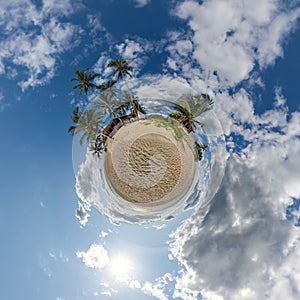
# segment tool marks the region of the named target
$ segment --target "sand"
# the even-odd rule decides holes
[[[141,120],[126,125],[120,128],[111,140],[108,141],[106,157],[105,158],[105,171],[108,182],[112,189],[123,199],[130,202],[139,203],[157,203],[162,204],[179,199],[189,188],[194,175],[194,154],[188,142],[183,138],[176,140],[173,129],[162,127],[158,120]]]

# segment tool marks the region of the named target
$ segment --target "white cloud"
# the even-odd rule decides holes
[[[8,103],[6,103],[4,95],[1,89],[0,90],[0,113],[5,110],[5,108],[9,107],[11,105]]]
[[[86,225],[88,221],[88,217],[90,216],[87,211],[87,210],[91,209],[86,205],[82,204],[79,201],[78,205],[78,209],[77,207],[75,215],[79,221],[82,226],[84,226]]]
[[[139,43],[135,41],[126,39],[125,42],[118,45],[116,47],[124,59],[132,59],[137,57],[140,53],[144,52],[144,51]]]
[[[107,250],[101,245],[97,244],[92,244],[88,250],[87,252],[79,251],[75,253],[78,258],[82,258],[82,260],[86,267],[91,268],[97,268],[101,269],[105,267],[110,262]]]
[[[141,8],[147,5],[152,1],[150,0],[133,0],[135,3],[135,7],[137,8]]]
[[[286,100],[282,93],[282,88],[278,86],[276,87],[275,88],[275,105],[278,107],[285,105],[286,101]]]
[[[57,0],[54,2],[51,0],[43,0],[43,12],[44,14],[53,15],[62,15],[66,16],[72,14],[80,5],[74,1],[68,0]]]
[[[186,79],[179,77],[175,77],[167,75],[147,75],[136,81],[131,84],[137,88],[135,88],[137,95],[141,98],[148,98],[149,96],[154,98],[173,101],[177,99],[183,94],[189,93],[191,91],[191,87],[189,83]]]
[[[155,279],[155,283],[147,282],[149,281],[144,282],[140,282],[140,281],[131,276],[124,276],[116,278],[114,283],[118,285],[118,289],[120,287],[120,283],[132,289],[138,290],[145,294],[161,300],[167,300],[169,299],[166,293],[165,289],[167,284],[173,281],[173,276],[169,273],[167,273],[162,276]],[[112,282],[108,283],[109,282],[105,282],[100,284],[105,287],[107,292],[113,291],[116,293],[117,291],[112,288],[111,289]]]
[[[106,31],[105,27],[101,24],[101,19],[100,15],[95,15],[91,14],[87,16],[87,20],[88,24],[87,24],[89,32],[89,35],[92,37],[94,45],[95,44],[100,44],[103,42],[103,38],[100,34],[101,32],[105,32]]]
[[[109,233],[102,230],[99,235],[99,237],[104,238],[108,236],[109,234]]]
[[[64,255],[61,249],[58,253],[56,253],[53,251],[54,252],[49,252],[49,257],[53,258],[55,260],[60,260],[60,261],[65,263],[69,261],[68,255],[67,257],[65,254]]]
[[[172,249],[174,255],[183,263],[190,267],[197,275],[195,279],[197,290],[206,296],[210,293],[214,293],[227,299],[263,299],[266,293],[271,293],[274,285],[280,286],[282,279],[286,281],[286,290],[292,290],[300,273],[298,269],[292,269],[292,263],[299,255],[299,244],[293,249],[289,249],[290,238],[297,244],[299,240],[299,233],[295,234],[295,230],[288,221],[283,221],[272,207],[275,197],[278,197],[277,190],[270,194],[270,183],[257,176],[256,169],[251,170],[235,157],[229,164],[220,190],[211,203],[209,211],[202,216],[203,212],[199,211],[182,227],[178,229],[175,236],[176,242]],[[273,274],[283,268],[290,279],[281,278],[274,278]],[[296,283],[294,297],[288,297],[285,299],[299,299],[300,286]],[[196,289],[190,281],[184,288]],[[247,286],[250,297],[243,294]],[[287,257],[283,254],[287,249],[291,252]],[[269,299],[276,299],[279,297],[272,297]],[[268,184],[267,188],[261,187]]]
[[[151,51],[153,50],[153,46],[149,41],[139,38],[135,40],[129,39],[125,39],[125,41],[121,43],[116,45],[116,48],[119,53],[121,57],[127,60],[132,60],[131,65],[133,68],[135,74],[138,74],[139,70],[140,70],[147,60],[147,54]]]
[[[146,75],[138,83],[137,92],[140,98],[150,96],[172,100],[189,91],[214,93],[215,103],[214,111],[223,126],[204,121],[208,128],[213,127],[212,133],[231,135],[236,134],[246,143],[238,150],[233,138],[230,157],[227,164],[225,175],[219,189],[219,181],[213,188],[217,193],[208,194],[209,201],[202,200],[206,206],[197,207],[193,216],[185,221],[174,233],[170,257],[177,259],[186,267],[175,279],[174,297],[185,299],[196,299],[200,292],[207,299],[219,300],[288,299],[295,300],[300,297],[300,268],[297,263],[300,257],[299,230],[285,218],[286,208],[291,202],[293,197],[300,197],[299,179],[300,175],[300,143],[299,139],[300,125],[300,112],[289,113],[280,87],[275,87],[275,97],[274,108],[259,115],[254,111],[254,104],[249,92],[244,88],[238,90],[232,95],[226,88],[234,87],[243,80],[263,86],[261,79],[256,74],[252,74],[255,66],[262,69],[273,64],[277,58],[283,56],[283,45],[288,34],[294,29],[300,14],[299,9],[291,9],[288,4],[274,0],[259,1],[211,0],[200,3],[193,1],[182,1],[174,12],[179,17],[188,22],[190,29],[186,32],[169,32],[167,50],[169,54],[165,64],[174,71],[174,75]],[[100,200],[98,188],[101,184],[95,178],[98,168],[89,159],[77,177],[77,190],[81,199],[87,202],[96,203]],[[146,52],[145,46],[137,41],[127,39],[116,46],[119,53],[127,59],[136,59]],[[140,289],[149,294],[165,299],[164,289],[167,283],[142,283],[130,280],[132,288]],[[106,207],[101,207],[112,219],[124,221],[116,212],[108,211]],[[132,215],[127,220],[138,223],[143,222],[139,216]],[[221,167],[212,174],[212,180],[221,178]],[[219,161],[226,161],[228,154],[219,152]],[[103,57],[99,64],[103,64],[107,58]]]
[[[95,204],[97,204],[100,200],[99,193],[98,189],[101,184],[99,173],[98,165],[98,161],[96,157],[91,154],[87,154],[85,163],[81,165],[77,174],[76,181],[76,190],[77,194],[84,204],[89,206]]]
[[[20,66],[25,73],[27,79],[20,81],[19,84],[23,90],[32,87],[45,84],[54,77],[56,65],[60,55],[79,43],[75,39],[76,35],[80,36],[81,32],[79,27],[70,23],[61,20],[60,17],[68,15],[74,11],[74,5],[69,1],[61,0],[53,5],[53,1],[44,1],[42,7],[38,8],[28,0],[5,2],[1,1],[0,6],[0,26],[3,32],[2,41],[2,45],[0,51],[0,73],[11,77],[9,69],[13,69],[20,74],[23,73],[14,69]]]
[[[251,72],[257,63],[262,69],[273,63],[277,57],[283,55],[282,47],[282,43],[285,37],[295,28],[296,22],[300,15],[300,8],[294,8],[275,0],[261,1],[257,0],[253,1],[239,1],[235,0],[223,1],[217,0],[205,1],[200,4],[195,1],[188,0],[180,3],[174,11],[175,15],[182,19],[187,20],[192,33],[193,52],[192,57],[199,63],[202,70],[202,76],[208,80],[213,76],[213,72],[217,72],[221,86],[231,86],[236,84],[243,80],[248,79]],[[182,38],[183,43],[186,38]],[[178,40],[177,44],[182,41]]]
[[[118,294],[118,290],[115,289],[109,286],[111,285],[107,282],[101,282],[100,285],[102,287],[103,291],[102,290],[101,295],[112,296],[114,294]],[[97,292],[93,294],[95,295],[93,296],[98,296],[98,292]]]
[[[187,290],[191,293],[201,292],[207,299],[278,299],[282,297],[289,299],[298,299],[300,295],[300,287],[299,283],[300,269],[294,265],[300,254],[300,232],[285,216],[286,208],[291,202],[292,197],[300,197],[299,179],[300,175],[300,167],[296,162],[300,161],[300,142],[299,138],[300,122],[300,112],[293,113],[287,120],[287,108],[283,106],[285,101],[278,101],[278,97],[284,98],[277,88],[274,109],[267,111],[261,116],[255,115],[249,96],[242,90],[231,99],[228,95],[223,96],[221,105],[216,107],[216,112],[224,123],[228,122],[227,134],[237,131],[249,144],[238,154],[232,154],[227,164],[225,175],[219,190],[207,207],[199,207],[191,218],[175,231],[174,236],[175,241],[171,246],[172,255],[185,265],[187,270],[177,280],[177,291]],[[248,124],[250,129],[244,129],[244,124]]]
[[[159,285],[155,284],[151,284],[150,282],[146,282],[142,287],[142,289],[141,289],[145,294],[150,295],[158,299],[163,300],[168,300],[168,298],[165,294],[163,290]]]

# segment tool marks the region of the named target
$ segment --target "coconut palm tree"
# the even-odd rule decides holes
[[[107,81],[107,82],[96,87],[98,89],[103,92],[104,91],[109,90],[114,91],[114,89],[113,88],[117,81],[115,80],[111,80]]]
[[[75,81],[80,82],[72,88],[74,89],[72,90],[78,89],[80,90],[79,94],[79,98],[82,94],[82,90],[87,96],[89,88],[97,88],[97,85],[91,82],[95,79],[101,75],[97,73],[89,74],[88,75],[89,68],[83,70],[79,70],[75,69],[74,72],[77,76],[76,78],[72,78],[71,81]]]
[[[133,69],[133,67],[129,65],[132,62],[129,60],[124,60],[116,59],[110,61],[107,66],[107,67],[111,68],[110,67],[114,68],[114,70],[112,74],[112,77],[117,76],[117,79],[121,79],[124,80],[127,74],[130,77],[132,77],[132,74],[130,73]]]
[[[203,125],[202,123],[194,119],[194,117],[192,113],[191,113],[185,108],[178,104],[175,104],[175,108],[177,111],[169,114],[169,117],[175,119],[185,127],[189,133],[193,131],[198,123],[198,125]]]
[[[109,114],[112,118],[112,116],[116,118],[117,118],[117,114],[115,110],[115,99],[111,94],[106,92],[102,92],[99,97],[99,101],[94,102],[94,106],[101,110],[106,114]]]
[[[99,133],[100,128],[101,128],[100,124],[102,123],[101,113],[95,109],[93,108],[85,110],[83,113],[79,112],[79,108],[77,107],[73,110],[73,114],[71,117],[72,121],[76,124],[69,127],[68,132],[70,132],[72,136],[73,135],[81,133],[81,137],[79,141],[80,145],[82,145],[85,138],[88,142],[89,142],[95,139],[95,138]]]
[[[202,126],[204,124],[194,119],[199,116],[206,111],[212,109],[213,101],[208,94],[201,94],[199,95],[185,95],[178,99],[174,107],[177,111],[169,114],[169,117],[176,119],[178,121],[190,132],[194,131],[197,124]]]
[[[98,159],[100,157],[104,150],[105,152],[106,150],[105,143],[103,134],[101,133],[102,134],[98,134],[93,141],[91,141],[90,145],[89,150],[93,152],[93,154],[97,155]]]
[[[89,149],[99,157],[105,148],[106,141],[120,124],[124,125],[124,120],[125,120],[138,116],[138,112],[146,114],[145,110],[131,92],[123,92],[115,88],[115,85],[119,79],[124,80],[128,91],[129,89],[126,80],[127,76],[132,77],[131,72],[134,69],[130,65],[130,61],[116,59],[110,61],[107,66],[109,68],[114,68],[112,72],[112,79],[103,84],[97,85],[92,81],[101,75],[97,73],[91,74],[88,73],[89,69],[79,70],[74,71],[77,77],[70,80],[75,81],[79,83],[72,88],[75,89],[80,89],[79,96],[80,97],[83,91],[87,96],[90,88],[95,88],[95,94],[98,98],[98,100],[89,108],[82,113],[80,112],[78,107],[74,109],[73,114],[71,117],[74,125],[69,127],[69,132],[73,135],[80,133],[82,134],[79,141],[80,145],[82,145],[85,138],[89,144]],[[103,128],[107,114],[113,119]],[[97,91],[99,91],[99,95],[96,95]]]
[[[143,113],[141,114],[146,114],[146,110],[145,109],[139,102],[139,100],[135,97],[134,96],[132,101],[133,105],[133,108],[136,115],[137,116],[138,116],[138,112]]]
[[[131,112],[130,115],[132,117],[138,117],[138,112],[145,114],[146,114],[146,112],[144,108],[139,102],[138,98],[135,96],[130,92],[124,92],[123,97],[124,103],[127,103],[128,109],[129,107]]]
[[[116,59],[111,61],[110,61],[107,66],[107,67],[111,67],[115,69],[114,70],[112,74],[112,77],[117,76],[117,80],[120,79],[125,80],[126,86],[127,86],[127,90],[129,90],[129,88],[126,81],[126,75],[127,75],[132,78],[132,74],[129,72],[132,72],[133,68],[134,67],[130,66],[131,61],[129,60],[124,60]],[[140,112],[144,114],[146,114],[146,113],[145,109],[141,106],[136,98],[129,92],[130,93],[125,93],[124,98],[131,102],[132,110],[132,116],[137,117],[138,117],[138,112]]]
[[[214,103],[212,99],[208,94],[202,93],[198,95],[192,95],[190,94],[184,95],[177,100],[176,103],[180,105],[190,112],[189,113],[193,114],[194,118],[199,116],[205,112],[212,109]]]
[[[204,144],[200,144],[197,142],[195,142],[196,158],[197,161],[201,161],[203,158],[203,153],[207,148],[208,146]]]

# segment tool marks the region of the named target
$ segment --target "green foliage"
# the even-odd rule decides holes
[[[86,69],[82,70],[79,70],[75,69],[74,72],[77,77],[76,78],[72,78],[71,81],[76,81],[80,83],[74,86],[73,85],[73,90],[78,89],[80,90],[78,97],[80,98],[81,95],[83,90],[86,96],[87,95],[90,88],[95,88],[98,86],[91,82],[95,79],[101,75],[97,73],[89,74],[88,75],[89,68]]]
[[[188,132],[193,132],[197,125],[202,126],[204,124],[194,119],[209,110],[212,109],[213,101],[208,94],[203,94],[203,93],[199,95],[184,95],[176,101],[175,109],[178,110],[169,114],[169,118],[170,117],[178,121],[186,128]]]
[[[207,94],[202,93],[198,95],[196,95],[186,94],[179,98],[176,102],[178,104],[191,114],[195,117],[194,118],[199,116],[205,112],[212,109],[213,107],[213,103],[214,103],[211,97]]]
[[[112,77],[118,76],[117,77],[117,79],[121,79],[124,80],[126,76],[127,75],[132,78],[132,74],[130,72],[134,71],[132,66],[130,66],[131,61],[130,60],[128,61],[119,59],[115,59],[110,61],[107,66],[109,68],[114,68],[112,75]]]
[[[70,80],[79,82],[73,87],[73,91],[79,89],[79,98],[81,97],[83,92],[87,96],[92,88],[96,95],[98,92],[98,100],[94,102],[91,107],[80,113],[78,106],[74,109],[70,119],[75,124],[69,127],[68,132],[72,135],[81,134],[79,142],[81,146],[84,140],[88,141],[90,150],[99,157],[105,149],[105,142],[109,136],[109,132],[113,131],[113,128],[119,124],[124,124],[124,121],[138,116],[138,112],[146,113],[145,109],[140,104],[137,98],[129,92],[124,93],[117,89],[116,86],[118,80],[124,80],[126,76],[131,77],[132,66],[130,66],[130,61],[117,59],[109,61],[107,68],[113,68],[112,79],[100,85],[96,85],[93,81],[101,75],[97,73],[89,73],[89,68],[82,70],[73,70],[76,76]],[[111,123],[103,129],[102,126],[104,124],[107,114],[114,118]]]
[[[107,64],[107,68],[112,68],[111,79],[98,86],[94,81],[101,74],[89,72],[89,68],[81,70],[74,69],[75,77],[70,81],[77,81],[77,85],[73,86],[73,90],[79,90],[79,99],[83,92],[87,97],[91,89],[98,99],[92,103],[89,108],[82,112],[76,107],[73,111],[71,118],[73,125],[69,127],[68,132],[72,135],[81,134],[79,141],[81,146],[84,140],[88,141],[90,150],[99,157],[106,149],[106,144],[107,138],[110,138],[114,129],[124,125],[124,122],[133,118],[137,118],[141,114],[146,114],[146,110],[141,104],[138,98],[130,92],[126,82],[126,77],[132,77],[133,68],[130,64],[131,60],[114,59]],[[173,129],[176,140],[187,138],[182,129],[178,127],[178,122],[189,132],[194,131],[197,125],[202,125],[204,124],[194,119],[206,111],[212,109],[213,102],[209,95],[205,94],[197,95],[184,95],[178,99],[174,107],[174,111],[169,114],[170,119],[167,121],[164,117],[157,115],[152,115],[148,118],[157,119],[156,125]],[[197,155],[197,159],[201,160],[207,145],[194,144]],[[117,88],[118,80],[124,80],[128,90],[125,92]],[[104,122],[108,114],[112,118],[111,122],[103,128]]]
[[[100,157],[104,150],[106,150],[105,145],[105,143],[103,139],[103,135],[102,134],[98,134],[95,138],[95,139],[91,141],[89,148],[90,152],[91,150],[93,154],[97,155],[98,159]]]
[[[115,80],[111,80],[107,81],[107,82],[96,87],[96,89],[97,89],[103,92],[103,91],[107,91],[108,90],[112,93],[113,93],[116,91],[113,89],[114,85],[118,82]]]
[[[153,120],[155,126],[173,130],[174,134],[174,136],[177,141],[182,139],[184,137],[184,133],[182,129],[178,127],[178,122],[173,120],[171,117],[168,121],[165,117],[161,116],[163,115],[158,115],[154,114],[149,116],[149,122],[146,122],[145,125],[148,125],[153,124]]]
[[[81,137],[79,141],[80,145],[82,145],[84,140],[88,142],[93,141],[99,132],[99,128],[102,125],[100,125],[103,121],[102,117],[101,112],[100,112],[93,108],[84,111],[84,112],[80,113],[78,107],[74,109],[73,114],[71,117],[72,121],[73,121],[74,125],[70,126],[68,131],[73,135],[77,134],[81,134]]]
[[[204,144],[200,144],[196,142],[195,142],[196,158],[197,161],[201,161],[203,158],[203,153],[207,148],[208,146]]]

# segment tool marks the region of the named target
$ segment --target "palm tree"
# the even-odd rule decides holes
[[[115,100],[110,93],[102,92],[99,97],[99,101],[97,101],[93,104],[101,110],[106,114],[109,114],[112,118],[112,116],[116,118],[117,116],[116,112],[115,111],[115,105],[114,100]]]
[[[204,144],[200,144],[197,142],[195,142],[196,158],[197,161],[201,161],[203,158],[203,153],[207,148],[208,146]]]
[[[116,60],[112,60],[108,63],[107,67],[111,67],[115,69],[114,70],[112,74],[112,78],[113,77],[117,75],[117,79],[121,79],[124,80],[126,75],[127,75],[132,78],[132,74],[130,73],[133,69],[133,67],[129,65],[131,62],[130,60],[126,61],[127,60],[114,59]]]
[[[114,80],[111,80],[107,81],[107,82],[96,87],[98,89],[103,92],[104,91],[109,90],[113,91],[113,88],[115,84],[118,81]]]
[[[71,81],[77,81],[80,83],[73,87],[73,90],[78,89],[80,90],[79,94],[79,98],[82,94],[82,90],[87,96],[89,88],[97,88],[97,85],[91,82],[92,81],[97,77],[101,76],[98,73],[88,74],[89,68],[86,69],[82,70],[79,70],[75,69],[74,72],[77,76],[76,78],[72,78]]]
[[[92,106],[83,112],[80,112],[78,107],[75,108],[71,117],[74,125],[70,126],[69,131],[72,135],[80,133],[82,134],[79,141],[80,145],[82,145],[85,138],[89,144],[89,149],[99,157],[105,148],[107,138],[111,137],[112,133],[120,124],[124,125],[124,120],[138,116],[138,112],[146,114],[145,110],[139,103],[137,98],[130,92],[125,93],[115,88],[115,85],[119,79],[124,80],[128,91],[129,89],[126,80],[127,76],[132,77],[131,72],[134,69],[130,65],[130,61],[116,59],[110,61],[106,67],[113,68],[112,79],[103,84],[97,85],[92,81],[101,75],[97,73],[91,74],[88,73],[89,69],[79,70],[73,70],[77,77],[70,80],[78,82],[72,89],[80,89],[79,96],[80,97],[83,91],[87,96],[90,88],[96,89],[95,92],[99,91],[99,96],[98,101],[94,102]],[[109,114],[112,119],[109,124],[103,128],[107,114]]]
[[[85,110],[83,113],[79,112],[79,108],[77,107],[73,110],[73,114],[71,117],[72,121],[76,124],[69,127],[68,132],[70,132],[72,136],[73,135],[77,134],[82,133],[82,135],[79,141],[80,145],[82,145],[85,138],[88,142],[89,142],[95,139],[95,138],[99,133],[100,128],[101,128],[100,124],[102,123],[101,113],[95,109],[93,108]]]
[[[100,157],[104,149],[105,152],[106,150],[104,137],[102,132],[101,134],[98,134],[93,141],[91,141],[90,145],[89,150],[93,152],[93,154],[97,155],[98,159]]]
[[[135,97],[133,97],[132,102],[134,111],[136,116],[138,116],[138,112],[143,113],[141,114],[146,114],[146,111],[144,107],[140,104],[138,99]]]
[[[133,75],[129,72],[132,72],[133,68],[134,67],[130,66],[131,61],[130,60],[126,61],[126,60],[115,59],[115,60],[110,61],[107,66],[108,67],[113,67],[114,69],[113,74],[112,72],[112,77],[117,76],[117,79],[121,79],[126,81],[126,76],[127,74],[130,78]],[[130,93],[126,93],[124,98],[130,98],[128,99],[131,103],[132,109],[132,116],[137,117],[138,117],[138,111],[145,114],[146,112],[143,107],[139,104],[138,100],[134,98],[134,96]],[[129,90],[127,83],[126,82],[127,90]]]
[[[198,117],[199,116],[205,112],[212,109],[214,103],[211,97],[207,94],[202,93],[199,95],[192,95],[190,94],[184,95],[177,100],[176,103],[187,109],[194,117]]]
[[[197,124],[202,126],[204,124],[194,119],[199,116],[206,111],[212,109],[213,101],[208,94],[201,94],[199,95],[186,95],[178,99],[174,107],[177,112],[173,112],[169,114],[169,117],[173,118],[180,122],[187,130],[189,132],[193,132]]]
[[[169,117],[175,119],[185,127],[189,133],[193,131],[198,123],[198,125],[203,125],[202,123],[194,119],[194,117],[192,113],[191,113],[185,108],[178,104],[175,104],[175,108],[177,111],[178,112],[173,112],[169,114]]]

